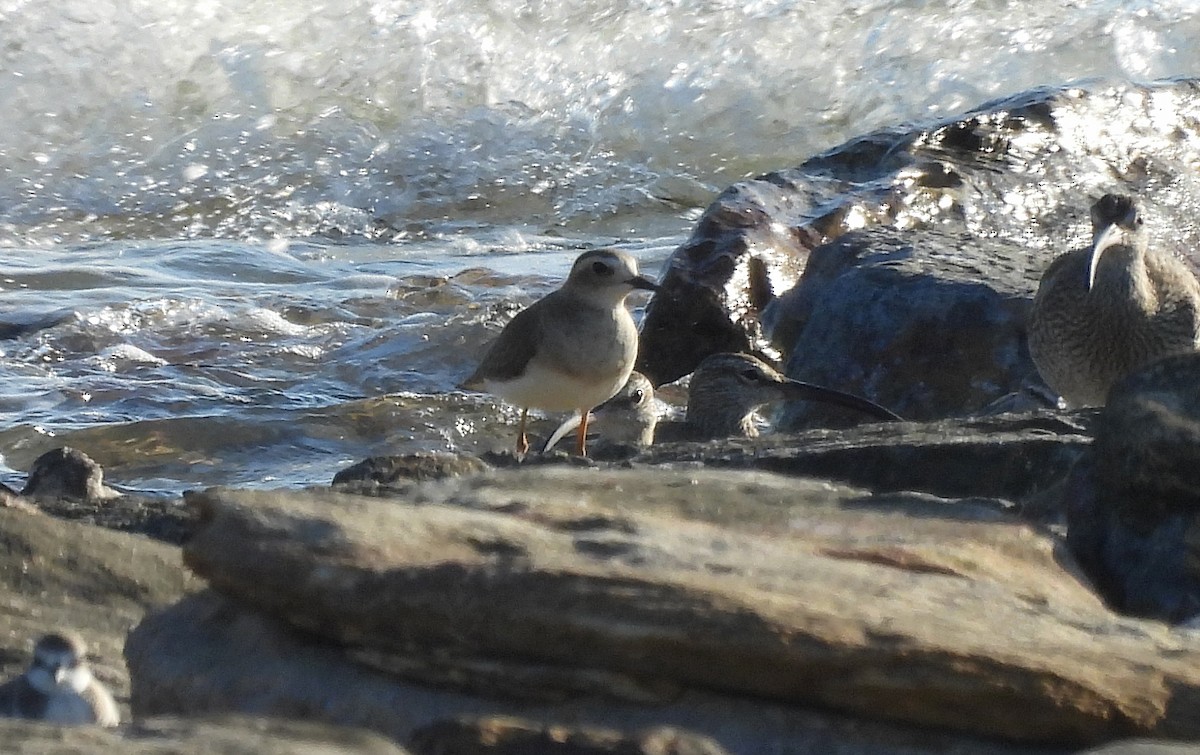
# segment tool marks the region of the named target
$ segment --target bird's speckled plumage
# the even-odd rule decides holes
[[[1028,331],[1031,355],[1044,381],[1071,406],[1103,406],[1112,383],[1139,368],[1164,356],[1200,349],[1200,283],[1189,265],[1169,252],[1150,247],[1148,233],[1134,199],[1109,193],[1092,205],[1093,242],[1090,247],[1074,250],[1055,259],[1041,278],[1031,312]]]
[[[756,357],[738,353],[723,353],[710,356],[703,360],[691,377],[686,418],[689,435],[698,438],[714,438],[735,436],[754,437],[758,435],[754,412],[768,403],[783,400],[813,400],[836,404],[868,414],[879,420],[900,420],[896,414],[864,398],[832,389],[790,379]]]

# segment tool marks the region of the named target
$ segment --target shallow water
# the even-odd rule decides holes
[[[17,487],[31,458],[63,442],[80,447],[107,467],[109,481],[136,490],[169,493],[210,484],[289,485],[327,482],[338,468],[371,454],[428,449],[480,449],[509,444],[515,413],[483,397],[453,393],[488,338],[520,307],[552,288],[581,250],[610,244],[628,249],[652,275],[721,188],[751,174],[787,166],[875,128],[952,114],[998,96],[1097,75],[1143,79],[1200,74],[1200,19],[1191,2],[1142,2],[807,2],[599,3],[365,1],[334,4],[0,0],[0,103],[8,127],[0,132],[0,354],[3,478]]]

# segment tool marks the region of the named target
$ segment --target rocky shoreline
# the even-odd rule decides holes
[[[113,495],[84,454],[61,451],[0,506],[7,632],[0,643],[0,671],[12,675],[27,662],[28,640],[48,625],[74,626],[95,646],[96,670],[134,722],[115,732],[72,731],[2,720],[0,750],[117,752],[708,753],[1023,753],[1200,751],[1200,609],[1197,543],[1200,356],[1174,358],[1128,378],[1101,412],[1047,409],[1024,342],[1023,318],[1048,251],[980,233],[971,193],[1002,191],[998,162],[1060,154],[1069,114],[1119,103],[1118,113],[1196,100],[1195,85],[1179,81],[1159,88],[1033,93],[921,132],[872,135],[797,168],[734,187],[714,204],[668,272],[665,297],[647,315],[650,369],[661,381],[713,347],[789,355],[789,375],[865,394],[914,421],[848,426],[848,419],[795,404],[781,412],[779,435],[637,448],[596,446],[594,458],[427,455],[371,458],[339,475],[330,488],[282,491],[204,490],[177,501]],[[844,202],[820,217],[800,215],[800,175],[815,172],[844,181]],[[855,203],[881,202],[876,228],[850,230]],[[1130,160],[1106,154],[1106,181],[1134,181]],[[715,306],[716,316],[670,310],[671,302]],[[943,206],[953,208],[958,228],[930,227]],[[1153,142],[1174,159],[1184,139]],[[1065,190],[1050,193],[1060,216]]]

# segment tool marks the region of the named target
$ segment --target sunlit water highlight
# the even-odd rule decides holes
[[[570,3],[379,0],[341,3],[0,0],[0,105],[7,126],[0,131],[0,334],[1,452],[14,484],[34,455],[67,441],[104,463],[111,481],[139,490],[169,492],[211,484],[289,485],[326,482],[338,468],[372,453],[495,447],[510,442],[512,413],[481,397],[453,393],[486,341],[515,310],[553,287],[581,249],[613,244],[632,251],[652,274],[721,188],[748,175],[786,166],[875,128],[954,113],[1010,92],[1095,76],[1147,79],[1200,73],[1198,10],[1184,2],[999,2],[712,2]]]

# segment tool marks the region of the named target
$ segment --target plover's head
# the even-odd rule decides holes
[[[69,690],[80,693],[91,683],[92,677],[86,663],[87,646],[80,636],[73,632],[56,632],[43,635],[35,645],[32,663],[26,675],[32,686],[47,695]]]
[[[564,286],[579,295],[609,301],[620,301],[631,292],[638,289],[653,291],[657,290],[658,285],[639,274],[637,262],[631,255],[617,250],[593,250],[580,255],[575,262]]]

